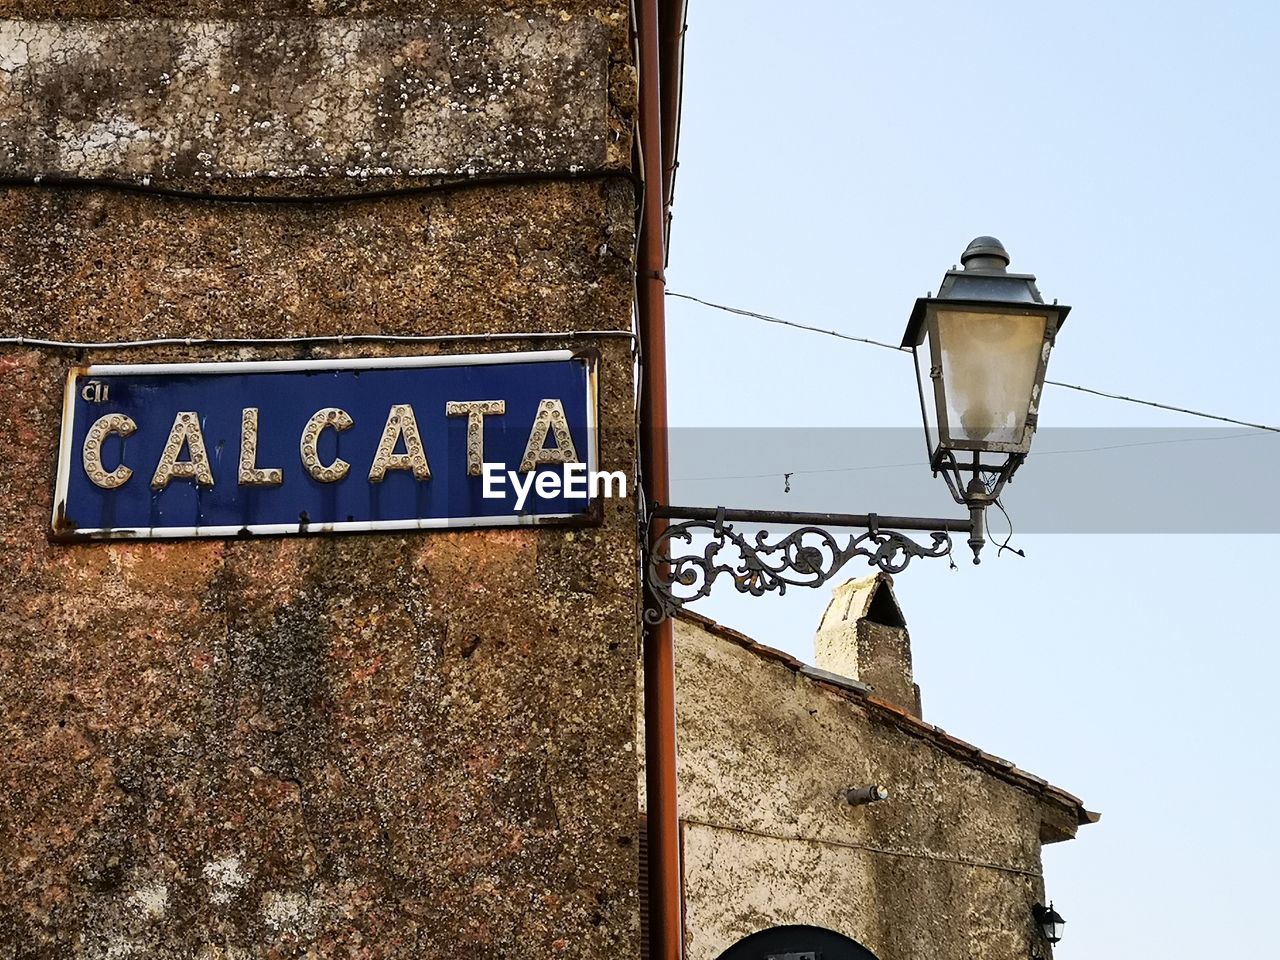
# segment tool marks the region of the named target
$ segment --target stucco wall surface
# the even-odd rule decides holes
[[[63,378],[73,364],[596,347],[601,353],[602,468],[631,470],[635,454],[632,360],[627,338],[416,345],[62,350],[0,346],[0,566],[10,577],[0,620],[0,959],[287,957],[626,957],[638,954],[634,724],[637,589],[634,502],[609,501],[601,527],[251,540],[51,545],[48,536]],[[0,192],[0,334],[72,339],[630,329],[634,199],[631,183],[619,177],[304,206],[251,205],[39,187]],[[22,4],[23,15],[147,13],[140,4]],[[447,15],[504,13],[510,4],[451,3]],[[163,12],[229,15],[219,4],[171,4]],[[563,4],[568,16],[601,17],[600,5]]]
[[[1030,908],[1040,895],[1040,802],[1025,791],[958,760],[846,697],[690,622],[676,622],[679,706],[681,815],[686,821],[684,833],[689,958],[713,960],[727,947],[755,931],[778,924],[807,923],[836,930],[864,944],[883,960],[1025,960],[1034,944]],[[889,801],[852,807],[841,796],[846,787],[886,785]]]

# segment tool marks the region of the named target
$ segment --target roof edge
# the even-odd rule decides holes
[[[866,685],[830,675],[782,651],[760,643],[741,633],[701,614],[682,609],[675,618],[703,628],[712,634],[733,643],[762,658],[779,663],[794,673],[844,699],[858,702],[912,736],[925,740],[952,756],[1016,786],[1039,799],[1055,803],[1070,810],[1078,827],[1097,823],[1102,814],[1086,809],[1081,799],[1008,761],[948,733],[941,728],[926,722],[898,706],[876,696]]]

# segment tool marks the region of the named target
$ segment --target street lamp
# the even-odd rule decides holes
[[[955,501],[969,507],[974,525],[1026,458],[1037,425],[1038,411],[1049,355],[1070,307],[1044,303],[1032,275],[1007,273],[1010,257],[998,239],[984,235],[972,241],[961,257],[962,269],[947,271],[937,296],[918,299],[908,321],[902,344],[913,352],[930,465],[935,475],[942,475]],[[976,564],[982,540],[971,540]],[[928,340],[928,366],[924,366],[921,347]]]
[[[1046,907],[1038,903],[1034,905],[1032,910],[1034,918],[1039,925],[1046,940],[1051,944],[1057,944],[1062,938],[1065,921],[1055,909],[1051,900],[1050,906]]]
[[[770,592],[785,593],[788,586],[819,587],[856,556],[890,574],[902,571],[914,557],[950,557],[953,533],[966,533],[977,564],[984,544],[985,513],[1027,456],[1035,430],[1048,357],[1070,307],[1044,303],[1032,276],[1008,273],[1009,256],[1000,241],[986,235],[971,242],[961,257],[962,268],[948,271],[936,296],[917,299],[901,345],[913,353],[931,471],[944,479],[955,501],[969,508],[968,519],[896,517],[873,514],[803,513],[651,504],[646,517],[651,533],[646,568],[650,600],[644,618],[654,624],[707,594],[723,574],[740,592],[758,596]],[[734,529],[737,522],[798,528],[771,541],[766,530],[748,536]],[[866,530],[844,541],[828,531],[829,526]],[[922,544],[902,534],[903,530],[929,532],[932,544]],[[700,552],[692,548],[696,533],[711,540]],[[721,560],[722,550],[736,553],[737,559]],[[922,357],[925,340],[929,344],[927,368]]]

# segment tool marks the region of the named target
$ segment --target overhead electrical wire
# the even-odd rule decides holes
[[[713,309],[770,323],[900,352],[911,352],[902,347],[868,338],[854,336],[837,331],[799,323],[758,312],[713,302],[691,295],[668,290],[667,296],[691,301]],[[1109,399],[1151,407],[1203,419],[1226,423],[1274,433],[1280,433],[1280,426],[1258,423],[1159,402],[1123,395],[1059,381],[1046,379],[1045,384]]]
[[[1280,426],[1251,422],[1153,401],[1116,394],[1078,385],[1046,379],[1047,384],[1109,399],[1142,405],[1168,411],[1180,413],[1194,417],[1232,424],[1273,433],[1280,433]]]
[[[666,296],[691,301],[708,307],[733,314],[806,331],[891,350],[895,352],[904,352],[902,347],[881,341],[842,333],[838,331],[807,325],[757,312],[708,301],[691,295],[668,290]]]
[[[778,471],[741,475],[673,478],[683,482],[706,482],[720,480],[747,480],[776,478],[781,475],[785,478],[801,475],[844,473],[891,469],[929,467],[928,461],[922,460],[895,463],[807,469],[793,469],[782,474]],[[1028,454],[1028,460],[1046,456],[1084,454],[1158,445],[1243,439],[1257,437],[1256,431],[1204,437],[1179,437],[1160,440],[1136,441],[1127,443],[1111,444],[1082,448],[1072,448],[1056,450],[1043,450]]]
[[[472,189],[541,182],[565,182],[631,178],[625,171],[569,170],[476,175],[427,183],[370,190],[315,195],[240,194],[173,188],[156,185],[147,178],[140,181],[55,175],[37,175],[29,177],[0,177],[0,190],[13,188],[103,190],[175,199],[244,204],[311,206],[365,202],[398,197],[459,192]],[[759,312],[719,303],[668,289],[666,296],[685,300],[735,315],[897,352],[908,352],[898,345],[788,320]],[[1104,398],[1273,433],[1280,433],[1280,426],[1249,421],[1054,380],[1046,379],[1045,384]],[[57,346],[65,345],[56,341],[41,341],[36,338],[6,337],[0,343]],[[178,342],[180,338],[161,338],[161,342]],[[369,340],[381,338],[366,335]]]

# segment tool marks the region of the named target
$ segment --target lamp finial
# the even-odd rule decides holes
[[[959,258],[965,270],[978,270],[1004,272],[1010,262],[1010,257],[1002,243],[997,238],[990,236],[979,236],[973,240]]]

